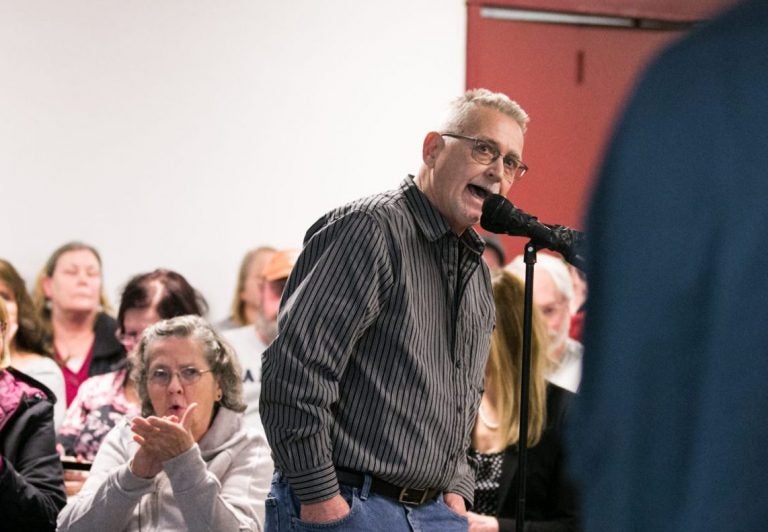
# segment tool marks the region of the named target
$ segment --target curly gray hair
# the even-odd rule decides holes
[[[246,408],[243,398],[240,366],[233,348],[225,341],[205,319],[195,315],[186,315],[160,321],[146,329],[136,351],[136,364],[133,370],[133,377],[138,386],[138,391],[142,405],[142,415],[146,416],[155,414],[149,398],[147,386],[148,374],[148,362],[151,346],[156,341],[167,337],[190,338],[200,343],[207,362],[222,391],[221,405],[236,412],[243,412]]]

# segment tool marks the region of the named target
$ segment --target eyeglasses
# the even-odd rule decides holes
[[[473,142],[471,153],[472,158],[480,164],[489,165],[495,162],[501,155],[497,147],[491,143],[481,139],[452,133],[444,133],[440,136],[454,138]],[[529,167],[513,155],[509,154],[503,157],[504,178],[511,184],[520,179],[528,171]]]
[[[185,386],[194,384],[199,381],[203,374],[214,371],[210,369],[206,370],[200,370],[193,366],[189,366],[176,371],[171,371],[165,368],[155,368],[149,375],[148,380],[150,384],[160,387],[167,387],[170,383],[174,375],[177,375],[181,384]]]

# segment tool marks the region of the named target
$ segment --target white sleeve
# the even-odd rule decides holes
[[[55,395],[56,401],[54,407],[54,425],[56,432],[60,428],[66,411],[66,393],[64,377],[60,368],[51,358],[43,357],[38,364],[36,361],[34,368],[28,374],[42,383]]]

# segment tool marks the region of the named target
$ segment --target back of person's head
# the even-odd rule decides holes
[[[123,331],[126,312],[132,310],[154,309],[160,319],[167,319],[184,315],[194,315],[203,316],[207,313],[208,307],[206,302],[202,295],[192,287],[182,275],[174,271],[165,269],[157,269],[151,272],[139,274],[129,280],[123,291],[117,317],[118,325],[118,330]]]
[[[5,302],[1,297],[0,300],[0,371],[10,366],[10,353],[7,340],[6,342],[9,325],[9,318]]]
[[[495,237],[488,235],[484,235],[483,238],[485,241],[485,248],[483,253],[483,257],[491,270],[493,270],[504,267],[506,263],[506,254],[500,241]]]
[[[17,309],[17,329],[9,344],[9,350],[41,354],[50,356],[46,349],[44,332],[24,281],[12,264],[4,259],[0,259],[0,297],[12,297]],[[10,294],[1,293],[5,288]]]
[[[249,276],[254,276],[256,281],[262,280],[261,273],[273,254],[277,251],[274,247],[262,246],[251,250],[246,253],[241,262],[236,286],[231,305],[231,319],[238,325],[243,326],[249,323],[246,313],[246,302],[244,298],[245,292],[249,289],[248,284]],[[252,295],[258,294],[258,289]]]
[[[479,106],[496,110],[508,116],[517,122],[524,133],[526,131],[529,118],[526,112],[514,101],[504,94],[495,92],[480,88],[467,91],[461,96],[450,102],[448,111],[442,127],[443,132],[466,133],[472,125],[473,111]]]
[[[44,327],[50,329],[51,311],[49,303],[44,288],[45,279],[53,277],[60,258],[68,252],[85,250],[93,254],[101,268],[103,264],[99,253],[92,245],[77,241],[73,241],[65,244],[56,249],[50,256],[36,278],[34,289],[32,295],[33,302]],[[102,285],[99,297],[99,301],[102,311],[109,312],[112,310],[105,292],[103,285]],[[50,330],[46,331],[50,334]]]
[[[552,255],[545,253],[538,253],[534,273],[534,277],[538,271],[543,271],[549,274],[558,292],[569,302],[573,299],[574,295],[572,280],[567,264],[561,259]],[[526,266],[522,255],[518,255],[504,268],[522,279],[525,279],[525,270]]]
[[[498,401],[501,434],[505,435],[508,444],[517,443],[519,435],[519,405],[518,398],[521,387],[521,378],[523,338],[524,282],[510,272],[502,271],[495,272],[492,282],[496,312],[496,325],[491,338],[491,346],[486,374],[486,388],[492,389]],[[530,395],[528,437],[528,445],[534,445],[538,442],[545,427],[546,419],[546,381],[543,375],[546,367],[547,337],[546,329],[536,309],[532,308]]]

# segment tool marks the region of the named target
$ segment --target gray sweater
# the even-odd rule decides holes
[[[182,454],[163,463],[163,471],[152,479],[138,478],[130,472],[128,464],[138,448],[127,422],[120,423],[107,435],[96,457],[89,477],[80,493],[62,511],[58,520],[58,531],[91,531],[95,530],[126,531],[225,531],[262,530],[264,514],[264,503],[270,484],[273,468],[268,445],[263,435],[243,427],[242,415],[222,407],[218,412],[211,427],[198,443]]]

